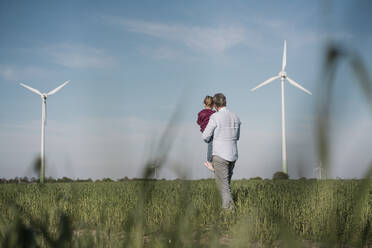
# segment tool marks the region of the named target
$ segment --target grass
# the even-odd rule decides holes
[[[356,197],[365,181],[360,180],[241,180],[232,182],[232,192],[236,207],[234,212],[226,212],[220,208],[220,199],[213,180],[185,181],[181,180],[169,181],[135,181],[92,183],[54,183],[41,186],[37,184],[0,184],[1,235],[0,240],[4,247],[15,242],[20,242],[20,235],[25,232],[34,245],[49,247],[59,243],[61,247],[72,246],[79,247],[93,245],[98,246],[167,247],[245,247],[249,244],[268,246],[280,243],[294,247],[305,241],[310,241],[314,244],[346,244],[357,246],[372,244],[372,232],[370,228],[372,200],[370,196],[372,192],[372,184],[368,183],[368,197],[363,198],[357,217],[353,216],[357,201]],[[144,185],[150,190],[146,196],[143,189]]]

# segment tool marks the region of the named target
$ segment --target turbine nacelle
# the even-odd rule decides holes
[[[279,72],[278,76],[282,79],[286,79],[287,77],[287,75],[285,71],[280,71],[282,72]]]

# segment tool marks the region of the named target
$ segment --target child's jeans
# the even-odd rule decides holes
[[[212,162],[212,157],[213,145],[213,141],[211,140],[208,144],[207,156],[207,160],[208,162]]]

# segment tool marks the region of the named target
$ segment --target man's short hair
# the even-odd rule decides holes
[[[213,102],[215,106],[220,108],[221,107],[225,107],[226,105],[226,98],[223,93],[218,93],[216,94],[215,94],[213,98]]]

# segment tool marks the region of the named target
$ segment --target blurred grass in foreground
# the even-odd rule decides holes
[[[22,242],[26,242],[28,247],[35,245],[44,247],[89,247],[93,245],[101,247],[230,247],[265,246],[270,247],[274,245],[295,246],[309,240],[313,245],[327,243],[331,237],[333,244],[347,244],[358,246],[365,244],[372,244],[372,231],[370,227],[372,216],[372,180],[366,186],[363,180],[325,180],[319,181],[309,180],[241,180],[232,182],[232,192],[236,206],[235,212],[225,212],[221,208],[214,180],[185,181],[181,180],[167,181],[150,181],[146,182],[152,189],[152,195],[139,206],[139,202],[144,181],[135,181],[96,183],[60,183],[48,184],[41,188],[36,184],[0,184],[0,206],[1,218],[0,241],[3,247],[12,247],[21,246]],[[364,187],[368,187],[367,194],[359,205],[358,193]],[[353,215],[357,207],[358,213]]]

